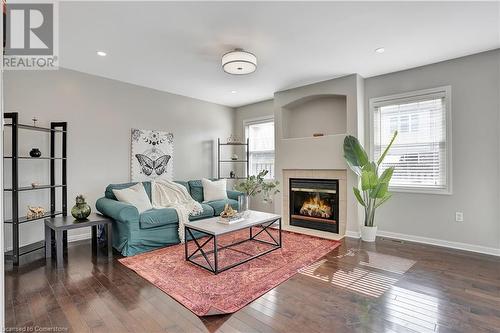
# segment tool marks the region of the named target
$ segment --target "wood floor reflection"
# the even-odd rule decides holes
[[[45,260],[42,253],[34,253],[18,268],[6,266],[6,327],[56,327],[75,332],[308,332],[316,333],[329,332],[500,332],[500,258],[423,245],[380,239],[373,245],[350,239],[346,239],[343,245],[233,315],[199,318],[167,295],[116,261],[108,263],[105,259],[92,260],[89,242],[81,242],[70,246],[64,270],[54,270],[55,263]]]

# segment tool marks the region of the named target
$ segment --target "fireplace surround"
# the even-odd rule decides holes
[[[319,179],[297,178],[289,178],[289,224],[293,226],[335,233],[339,233],[339,179]]]

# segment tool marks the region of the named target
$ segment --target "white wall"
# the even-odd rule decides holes
[[[69,210],[73,206],[75,196],[80,193],[85,195],[93,209],[96,199],[102,196],[107,184],[130,181],[130,128],[138,128],[171,131],[174,135],[174,178],[181,180],[196,179],[213,176],[216,172],[214,157],[217,137],[227,138],[233,130],[234,109],[181,96],[64,69],[56,71],[26,71],[6,72],[4,76],[5,86],[5,111],[19,111],[20,122],[30,124],[33,116],[38,117],[40,126],[47,126],[50,121],[68,121],[68,202]],[[29,185],[34,180],[43,182],[48,180],[48,161],[20,161],[20,185]],[[27,155],[31,147],[38,146],[44,153],[48,153],[48,135],[44,133],[25,133],[20,135],[20,155]],[[19,212],[23,215],[27,204],[49,206],[48,191],[41,190],[23,194]],[[22,224],[21,239],[22,244],[43,239],[42,221]],[[11,246],[11,231],[7,226],[5,238],[7,248]],[[6,216],[10,217],[10,198],[5,199]],[[89,235],[87,230],[77,230],[70,236]]]
[[[390,232],[462,243],[489,248],[500,248],[499,179],[499,138],[500,50],[488,52],[385,75],[365,79],[366,112],[370,98],[441,86],[451,85],[452,99],[451,103],[452,115],[453,195],[439,195],[395,193],[393,198],[378,210],[376,220],[381,230]],[[464,212],[464,222],[455,222],[455,211]],[[366,130],[368,134],[370,129],[366,120]]]

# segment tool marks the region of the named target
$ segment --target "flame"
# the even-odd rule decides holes
[[[316,196],[312,196],[305,200],[300,210],[300,214],[314,217],[329,218],[332,216],[332,207],[320,198],[319,194],[314,195]]]

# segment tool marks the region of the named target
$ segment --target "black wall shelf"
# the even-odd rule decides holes
[[[32,243],[22,247],[17,248],[17,256],[21,256],[45,248],[45,241],[37,241],[39,242]],[[15,256],[14,255],[14,250],[12,250],[5,253],[6,258]]]
[[[221,143],[221,141],[219,137],[218,139],[218,152],[217,156],[218,164],[218,179],[246,179],[246,178],[249,174],[249,141],[247,138],[246,143]],[[221,165],[224,163],[245,163],[246,165],[246,174],[244,177],[240,176],[236,177],[221,177]],[[222,160],[221,157],[221,149],[225,146],[240,146],[245,147],[246,160]]]
[[[44,240],[20,247],[20,230],[19,225],[25,223],[40,220],[58,215],[67,216],[67,122],[51,122],[50,128],[21,124],[18,123],[18,112],[4,113],[4,119],[12,122],[3,125],[11,128],[11,152],[12,156],[4,156],[4,159],[10,159],[12,186],[3,190],[5,191],[12,192],[12,218],[3,221],[5,223],[12,224],[12,250],[5,253],[5,258],[12,261],[15,266],[19,265],[19,260],[20,256],[24,255],[51,245],[46,245]],[[18,152],[19,132],[20,129],[25,130],[47,132],[50,136],[50,156],[42,157],[19,156]],[[25,160],[47,160],[50,164],[50,184],[34,186],[19,186],[19,167],[18,163],[20,159]],[[48,189],[50,190],[50,209],[43,216],[29,219],[25,216],[19,216],[19,196],[21,192]],[[61,151],[61,157],[56,157],[55,152],[56,133],[62,135],[61,142],[62,146]],[[56,211],[56,189],[61,187],[62,193],[61,197],[62,203],[62,211]],[[55,160],[62,160],[62,168],[60,181],[56,183]],[[65,246],[67,243],[67,235],[65,232],[64,239]]]
[[[19,187],[18,186],[17,191],[27,191],[44,189],[48,189],[61,187],[65,187],[67,185],[40,185],[33,187],[34,186]],[[16,191],[12,188],[7,188],[3,190],[6,191]]]
[[[42,216],[34,218],[29,218],[26,216],[22,216],[18,218],[18,223],[20,224],[28,222],[30,222],[38,220],[55,216],[64,214],[62,213],[64,212],[58,211],[54,212],[48,212],[46,213]],[[8,219],[3,222],[9,224],[13,223],[13,221],[12,219]]]
[[[67,158],[57,157],[37,157],[23,156],[19,156],[18,159],[22,159],[45,160],[52,160],[50,159],[57,160],[62,160]],[[2,158],[6,159],[10,159],[13,157],[11,156],[5,156]]]
[[[34,126],[35,125],[17,124],[15,126],[19,129],[33,130],[35,131],[54,132],[66,132],[66,129],[49,128]],[[13,127],[14,125],[13,123],[9,123],[11,124],[6,124],[3,126],[9,127]],[[4,113],[7,114],[9,113]]]

